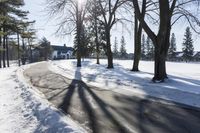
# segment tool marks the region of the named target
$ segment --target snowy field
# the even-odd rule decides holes
[[[73,78],[77,79],[82,80],[87,83],[104,89],[108,89],[122,93],[126,94],[128,95],[130,91],[138,96],[145,97],[152,96],[184,104],[197,107],[200,107],[200,63],[181,63],[167,62],[167,71],[169,78],[165,83],[160,83],[156,84],[151,82],[153,75],[153,69],[154,63],[149,61],[141,61],[140,66],[140,72],[132,72],[130,71],[132,67],[133,61],[129,60],[114,60],[114,69],[106,69],[107,60],[100,60],[101,65],[95,64],[95,60],[86,59],[86,60],[82,62],[82,67],[77,69],[76,64],[76,60],[69,60],[51,61],[50,64],[49,69],[62,75],[73,79]]]
[[[42,94],[32,87],[26,83],[22,73],[23,73],[24,68],[20,68],[12,63],[10,68],[0,69],[0,92],[1,90],[0,97],[0,133],[40,133],[44,132],[53,133],[58,133],[71,132],[75,133],[86,132],[81,128],[73,121],[62,113],[56,109],[46,100]],[[29,67],[29,65],[25,67]]]

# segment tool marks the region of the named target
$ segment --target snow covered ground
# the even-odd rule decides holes
[[[130,91],[135,93],[136,95],[144,97],[152,96],[192,106],[200,107],[200,63],[181,63],[167,62],[167,71],[169,78],[165,83],[161,83],[157,84],[152,83],[151,80],[153,76],[153,69],[154,64],[150,61],[141,61],[140,66],[140,72],[131,72],[132,64],[133,62],[130,60],[114,60],[114,65],[115,69],[106,69],[107,60],[100,60],[101,65],[94,64],[97,61],[88,59],[81,63],[83,67],[79,68],[76,67],[76,60],[72,60],[50,61],[51,65],[49,67],[52,71],[56,72],[70,78],[80,79],[89,84],[97,86],[104,89],[111,89],[118,92],[123,93],[128,95]]]
[[[62,133],[71,132],[75,133],[86,132],[73,121],[58,110],[53,107],[44,97],[43,95],[34,88],[25,82],[23,74],[22,75],[24,68],[22,67],[20,68],[12,64],[10,68],[0,69],[0,126],[0,133],[39,133],[43,132],[54,133]],[[29,67],[29,65],[25,67]]]
[[[94,60],[86,60],[82,63],[83,67],[79,68],[76,67],[76,60],[64,60],[60,61],[50,61],[49,69],[55,72],[63,75],[67,77],[82,80],[89,84],[94,85],[103,89],[108,89],[131,96],[133,93],[138,96],[144,97],[153,96],[189,105],[197,107],[200,107],[200,63],[177,63],[167,62],[167,71],[169,75],[169,79],[165,83],[155,84],[150,81],[153,76],[153,62],[142,61],[140,65],[140,72],[131,72],[132,62],[131,60],[115,60],[115,69],[106,69],[107,60],[101,60],[101,65],[96,65]],[[0,69],[0,131],[4,133],[21,133],[32,132],[36,133],[43,132],[48,132],[52,133],[61,132],[86,132],[85,130],[78,126],[78,124],[62,113],[58,110],[46,100],[44,95],[35,88],[28,84],[23,75],[23,71],[32,65],[28,65],[20,68],[13,64],[12,63],[10,68]]]

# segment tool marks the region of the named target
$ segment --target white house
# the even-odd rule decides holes
[[[53,45],[51,46],[53,50],[52,55],[52,59],[69,59],[73,58],[73,48],[71,47],[66,47],[65,43],[64,46],[57,46]]]

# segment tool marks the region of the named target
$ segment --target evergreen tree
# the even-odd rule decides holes
[[[151,49],[150,44],[150,39],[147,35],[146,44],[146,56],[149,61],[150,58],[150,53]]]
[[[142,37],[141,50],[141,55],[142,59],[145,59],[145,53],[146,49],[145,45],[146,41],[145,43],[145,37],[143,33]]]
[[[189,27],[187,27],[184,35],[185,38],[183,40],[183,48],[182,49],[183,53],[183,57],[186,62],[189,61],[191,61],[193,56],[194,49],[193,45],[192,34]]]
[[[155,53],[153,43],[149,37],[147,35],[146,44],[146,58],[149,60],[153,60],[154,58],[154,51]]]
[[[125,58],[127,54],[126,51],[126,47],[125,49],[126,45],[125,41],[124,36],[122,36],[121,41],[120,54],[121,58]]]
[[[49,41],[44,37],[39,41],[40,47],[39,46],[40,50],[40,56],[41,60],[47,60],[50,56],[52,52],[52,49]]]
[[[168,56],[170,60],[173,60],[175,58],[176,46],[176,40],[175,35],[176,34],[172,33],[170,43],[169,51],[168,52],[169,56]]]
[[[90,30],[91,31],[89,31],[92,37],[91,38],[92,41],[95,42],[96,47],[94,47],[95,52],[97,61],[97,64],[100,64],[100,61],[99,60],[102,49],[102,48],[101,44],[103,40],[102,41],[102,36],[105,32],[104,31],[104,26],[100,20],[101,12],[102,14],[100,6],[97,0],[89,0],[88,3],[88,13],[89,11],[88,17],[90,20],[89,24]]]
[[[116,59],[118,56],[118,44],[117,37],[115,37],[113,49],[113,55]]]
[[[5,59],[6,60],[7,58],[7,67],[10,67],[9,66],[9,53],[8,49],[9,47],[7,42],[9,42],[8,39],[9,39],[9,35],[13,35],[14,32],[19,32],[18,25],[20,23],[22,23],[22,21],[17,20],[20,19],[25,19],[27,15],[28,12],[26,11],[21,10],[20,7],[22,7],[24,5],[24,1],[22,0],[2,0],[4,1],[0,1],[0,11],[1,9],[0,16],[0,27],[1,41],[3,48],[2,55],[3,67],[6,67]]]
[[[84,25],[80,34],[80,42],[81,40],[80,49],[80,53],[82,58],[90,56],[94,50],[94,48],[95,44],[94,46],[92,42],[91,44],[91,35],[90,33]],[[77,35],[75,36],[74,45],[74,54],[77,54],[78,47],[77,46]]]

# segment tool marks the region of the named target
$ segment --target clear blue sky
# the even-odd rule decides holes
[[[35,28],[38,30],[37,35],[40,38],[44,36],[45,37],[54,45],[61,45],[65,44],[68,46],[73,46],[73,36],[60,37],[56,37],[54,34],[56,30],[56,24],[59,23],[55,20],[49,20],[48,16],[46,15],[45,8],[45,0],[25,0],[25,7],[22,8],[26,10],[27,10],[31,13],[28,16],[30,20],[36,20]],[[114,26],[112,32],[112,44],[114,41],[115,35],[118,39],[118,43],[119,45],[122,34],[124,37],[125,35],[126,45],[127,43],[126,48],[128,53],[133,53],[133,47],[134,49],[133,42],[133,33],[130,33],[125,30],[127,29],[122,29],[122,25],[118,24]],[[187,23],[183,21],[181,21],[174,26],[173,25],[172,32],[174,32],[175,33],[177,42],[177,50],[179,50],[180,51],[182,47],[183,37],[185,30],[186,26],[187,28]],[[193,33],[194,46],[195,50],[196,51],[200,51],[200,35]],[[130,26],[130,30],[132,28],[134,28]]]

